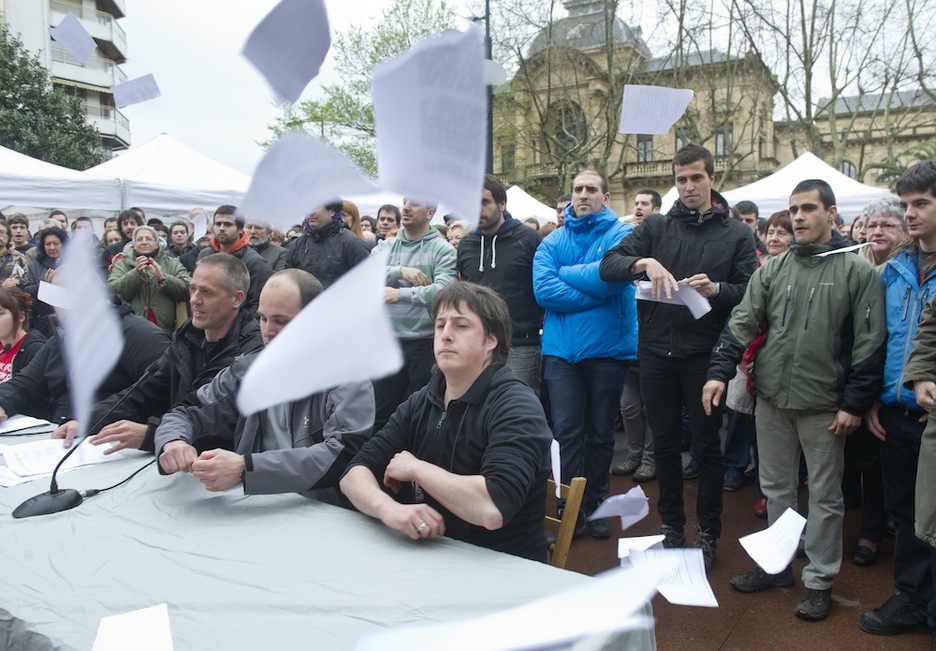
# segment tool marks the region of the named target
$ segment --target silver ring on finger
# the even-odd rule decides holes
[[[424,522],[420,523],[416,528],[417,533],[420,534],[429,526]]]

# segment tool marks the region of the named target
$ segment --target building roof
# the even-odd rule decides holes
[[[718,50],[707,50],[696,52],[691,52],[681,60],[677,52],[647,60],[638,68],[638,73],[662,72],[680,67],[692,67],[710,64],[724,63],[733,60],[741,60],[742,57],[731,57],[725,53]]]
[[[835,115],[851,114],[857,112],[869,112],[887,109],[904,109],[930,107],[936,105],[936,101],[920,89],[900,91],[893,94],[887,93],[865,94],[837,98],[834,104]],[[821,99],[820,105],[825,104],[829,99]]]
[[[606,42],[606,29],[605,2],[600,0],[565,0],[564,4],[570,15],[558,20],[540,31],[532,42],[528,52],[528,58],[550,47],[561,46],[583,51],[604,47]],[[612,39],[615,44],[630,44],[645,57],[651,57],[650,50],[642,38],[640,27],[630,27],[615,15],[612,25]]]

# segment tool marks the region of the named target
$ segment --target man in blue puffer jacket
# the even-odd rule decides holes
[[[573,477],[584,476],[587,482],[582,508],[586,516],[596,509],[609,488],[609,473],[614,447],[614,423],[619,399],[631,360],[636,358],[637,328],[635,290],[632,282],[604,282],[599,276],[599,266],[604,254],[634,229],[631,225],[621,222],[608,205],[610,196],[607,178],[601,172],[586,170],[576,176],[573,183],[572,202],[566,209],[563,228],[556,230],[543,241],[533,259],[533,277],[536,300],[545,310],[542,344],[546,380],[550,396],[554,438],[560,443],[561,482],[568,483]],[[611,533],[606,520],[587,521],[588,532],[595,538],[609,538]],[[583,517],[576,528],[576,535],[584,535],[586,524]]]

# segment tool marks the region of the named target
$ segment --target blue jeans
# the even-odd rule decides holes
[[[539,345],[530,345],[528,346],[511,346],[508,355],[506,366],[532,389],[539,398],[541,385],[542,369],[542,360],[541,349]]]
[[[576,476],[584,476],[587,481],[582,510],[592,512],[608,492],[610,485],[609,473],[614,451],[614,425],[622,389],[627,376],[629,362],[605,358],[589,359],[574,364],[553,356],[545,356],[545,377],[550,395],[554,437],[560,443],[561,469],[561,482],[566,483]]]
[[[724,448],[725,477],[743,477],[750,462],[750,451],[756,433],[755,420],[753,415],[735,411],[726,407],[727,417],[727,430]]]

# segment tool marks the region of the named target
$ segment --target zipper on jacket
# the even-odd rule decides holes
[[[908,286],[905,293],[904,300],[904,306],[901,321],[905,321],[908,315],[910,303],[911,288]]]
[[[814,287],[810,290],[809,297],[807,303],[805,315],[804,326],[804,330],[808,330],[808,326],[811,309],[816,288]]]
[[[441,429],[447,417],[447,410],[443,411],[439,420],[436,427],[438,433]]]
[[[871,307],[869,303],[866,309],[865,323],[867,332],[870,333],[871,328],[870,327],[870,323]]]
[[[785,326],[786,319],[787,317],[788,307],[792,297],[792,284],[789,284],[787,290],[783,313],[781,326]]]

